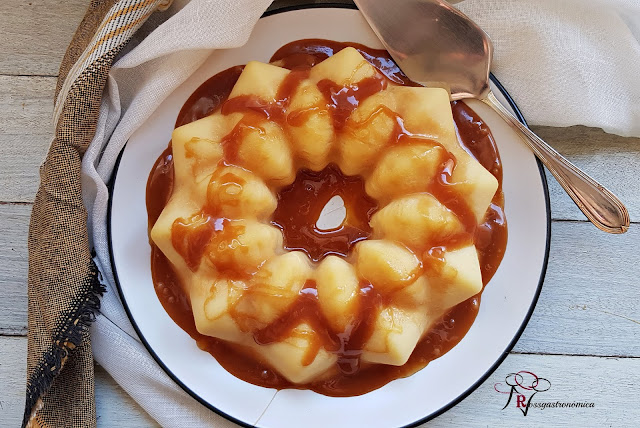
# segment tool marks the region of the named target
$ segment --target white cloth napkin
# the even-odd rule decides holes
[[[197,402],[180,389],[153,360],[137,337],[118,298],[109,261],[106,221],[108,194],[106,183],[110,179],[118,154],[134,130],[147,119],[157,105],[204,62],[213,50],[240,46],[246,41],[254,24],[271,2],[266,0],[176,0],[169,11],[155,14],[112,68],[102,103],[96,135],[83,160],[83,195],[89,214],[90,237],[97,253],[97,262],[107,284],[107,292],[102,301],[101,312],[92,328],[92,344],[96,361],[161,425],[169,427],[207,427],[234,426]],[[640,136],[640,0],[466,0],[455,5],[475,20],[491,37],[495,46],[494,72],[515,99],[529,123],[554,126],[587,125],[622,135]]]

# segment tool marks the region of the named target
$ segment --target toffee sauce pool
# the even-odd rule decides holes
[[[318,310],[314,282],[307,281],[299,299],[285,315],[254,336],[260,344],[276,341],[302,320],[307,320],[318,332],[319,342],[314,348],[322,346],[337,353],[339,357],[335,372],[331,377],[304,385],[291,384],[262,361],[259,355],[240,346],[197,333],[189,300],[167,258],[150,239],[152,276],[157,296],[170,317],[195,340],[200,348],[212,354],[225,369],[237,377],[253,384],[278,389],[291,388],[310,389],[328,396],[350,396],[363,394],[378,388],[395,379],[411,375],[447,352],[463,338],[476,318],[480,302],[480,293],[452,308],[431,329],[417,346],[406,364],[400,367],[385,365],[360,365],[358,349],[365,343],[371,332],[374,310],[381,302],[382,297],[364,280],[360,287],[360,312],[346,342],[328,329],[327,324]],[[294,183],[278,192],[279,205],[272,223],[282,229],[287,249],[306,249],[312,260],[319,260],[329,253],[347,257],[352,245],[370,235],[368,220],[377,208],[376,202],[365,195],[361,177],[344,177],[336,166],[330,166],[319,172],[300,170]],[[224,112],[245,111],[257,120],[288,120],[280,115],[290,95],[309,68],[347,46],[354,47],[381,72],[380,76],[367,80],[362,87],[334,88],[331,81],[322,81],[319,85],[332,109],[335,126],[340,129],[358,101],[385,87],[388,81],[401,85],[416,86],[398,68],[386,51],[372,49],[359,44],[310,39],[293,42],[284,46],[273,55],[271,62],[295,71],[281,86],[276,104],[266,105],[253,99],[243,99],[224,104],[244,66],[236,66],[221,72],[203,83],[189,98],[182,108],[176,121],[177,127],[204,117],[222,108]],[[473,240],[478,250],[484,286],[488,283],[500,264],[506,247],[507,233],[502,186],[502,167],[499,154],[490,130],[474,111],[462,102],[452,102],[453,117],[461,145],[499,180],[499,187],[483,222],[476,226],[469,221],[469,210],[452,200],[447,206],[466,224],[466,237],[457,236],[443,246],[449,248]],[[292,231],[316,221],[318,207],[309,210],[309,216],[296,216],[297,227],[291,227],[294,217],[281,214],[291,209],[288,195],[303,196],[299,184],[315,180],[317,191],[309,193],[307,202],[318,199],[318,194],[328,193],[326,182],[335,182],[336,178],[355,191],[340,193],[347,207],[355,212],[358,221],[341,235],[314,239],[307,229],[304,239]],[[173,192],[173,164],[171,143],[152,167],[147,184],[146,199],[150,231]],[[441,198],[446,197],[446,177],[437,181],[429,188]],[[411,136],[403,132],[401,118],[397,118],[399,126],[394,138],[399,141],[404,137],[410,140]],[[317,205],[322,209],[325,201]]]

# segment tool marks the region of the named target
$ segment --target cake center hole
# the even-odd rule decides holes
[[[271,223],[280,228],[283,233],[285,250],[299,250],[305,252],[312,261],[318,262],[328,255],[347,257],[355,243],[370,237],[372,230],[369,224],[370,219],[378,207],[377,202],[366,194],[362,176],[345,176],[335,164],[331,164],[319,172],[306,169],[299,170],[293,183],[281,189],[277,196],[278,204]]]

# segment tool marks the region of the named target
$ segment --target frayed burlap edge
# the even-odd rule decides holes
[[[55,137],[40,171],[41,183],[34,202],[29,232],[28,319],[29,319],[26,400],[22,427],[80,427],[96,425],[94,394],[93,362],[88,329],[95,317],[104,288],[89,248],[86,210],[83,204],[80,180],[82,157],[92,140],[95,132],[103,90],[113,61],[135,32],[158,7],[166,8],[170,2],[163,0],[92,0],[87,11],[64,57],[56,90]]]

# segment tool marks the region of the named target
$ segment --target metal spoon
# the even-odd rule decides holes
[[[451,99],[477,98],[493,108],[521,137],[553,175],[589,220],[598,228],[608,233],[623,233],[627,231],[630,221],[628,211],[617,197],[571,163],[515,118],[496,98],[489,88],[489,72],[491,64],[493,47],[490,39],[473,21],[443,0],[354,0],[356,4],[370,25],[404,73],[413,80],[426,86],[444,86],[450,89]]]

